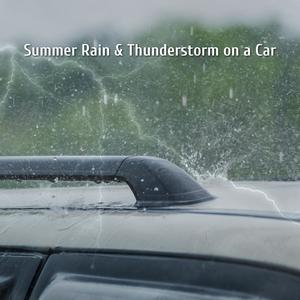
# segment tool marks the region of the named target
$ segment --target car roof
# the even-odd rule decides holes
[[[30,189],[0,190],[0,248],[11,249],[18,248],[43,249],[47,251],[54,248],[97,251],[139,251],[160,253],[224,257],[279,265],[300,270],[300,261],[298,251],[300,245],[299,210],[299,183],[275,182],[255,182],[207,181],[200,184],[179,168],[164,160],[148,157],[71,157],[51,158],[47,157],[13,158],[0,158],[0,179],[67,180],[92,180],[96,181],[109,179],[115,182],[114,178],[125,179],[131,189],[123,185],[72,187]]]
[[[208,182],[206,186],[214,195],[218,195],[215,200],[187,206],[176,206],[164,208],[146,209],[137,209],[134,205],[134,197],[129,188],[123,185],[117,185],[101,187],[100,202],[93,197],[100,188],[95,187],[85,188],[71,188],[68,194],[68,189],[54,189],[58,196],[61,192],[62,199],[50,197],[53,190],[46,188],[34,197],[43,196],[38,207],[31,206],[37,203],[37,199],[33,197],[33,190],[9,191],[17,197],[7,197],[6,203],[1,202],[0,217],[0,247],[50,249],[58,248],[69,249],[88,249],[94,251],[106,250],[123,251],[141,251],[193,255],[208,255],[247,260],[265,263],[277,264],[287,267],[300,269],[300,260],[298,256],[298,250],[300,246],[300,225],[297,218],[293,220],[286,216],[281,216],[274,208],[274,204],[266,199],[264,194],[254,191],[260,188],[271,194],[283,193],[287,188],[298,189],[300,183],[256,182],[244,182],[234,183],[217,181],[216,183]],[[64,198],[64,202],[57,205],[47,206],[52,200],[58,204]],[[285,197],[291,205],[292,194]],[[22,207],[21,202],[25,200],[28,206]],[[236,189],[237,185],[246,189]],[[6,207],[10,199],[10,208]],[[247,188],[253,188],[251,193]],[[124,206],[123,198],[127,201]]]
[[[280,213],[290,215],[300,213],[300,203],[298,195],[300,195],[300,182],[283,182],[275,181],[271,182],[261,181],[231,181],[218,178],[201,181],[201,185],[214,196],[213,200],[187,205],[178,205],[174,204],[171,208],[181,210],[201,210],[205,209],[222,210],[243,211],[270,212],[280,215]],[[96,184],[74,187],[66,185],[65,187],[51,187],[44,184],[40,187],[32,188],[0,189],[0,208],[80,208],[104,208],[112,207],[113,209],[120,208],[133,208],[135,205],[135,197],[127,184]]]
[[[156,252],[174,254],[218,256],[280,265],[300,270],[300,260],[298,255],[300,244],[300,231],[299,224],[289,220],[268,218],[259,218],[246,216],[219,214],[213,214],[199,211],[189,212],[156,209],[146,210],[75,210],[53,209],[49,210],[36,209],[32,210],[1,210],[0,215],[0,248],[14,248],[53,249],[57,248],[70,249],[87,249],[94,251],[112,250],[117,251],[137,251]]]

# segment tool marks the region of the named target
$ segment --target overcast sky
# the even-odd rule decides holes
[[[243,0],[108,0],[7,0],[0,0],[0,44],[12,43],[17,39],[32,39],[47,42],[56,42],[73,39],[85,33],[91,33],[97,29],[108,30],[112,28],[116,31],[130,33],[144,28],[158,21],[169,17],[178,18],[184,18],[214,25],[225,24],[236,22],[257,23],[272,20],[279,20],[288,31],[300,34],[300,0],[253,0],[249,1]]]

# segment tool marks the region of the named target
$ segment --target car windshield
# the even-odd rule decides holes
[[[257,212],[263,210],[281,214],[300,212],[300,67],[300,30],[298,13],[300,5],[293,0],[281,1],[256,0],[248,3],[231,0],[225,1],[135,1],[73,1],[71,7],[68,1],[56,0],[45,2],[33,0],[21,2],[0,0],[0,156],[77,155],[146,155],[168,159],[185,170],[200,182],[216,199],[210,203],[199,204],[196,208],[239,210]],[[20,207],[68,205],[77,206],[109,203],[133,205],[135,200],[129,188],[119,184],[107,186],[91,182],[78,183],[22,182],[1,182],[0,207],[16,206]]]

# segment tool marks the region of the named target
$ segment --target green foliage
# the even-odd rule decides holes
[[[167,158],[198,174],[213,173],[226,175],[235,179],[295,179],[300,177],[300,95],[299,91],[300,71],[300,46],[297,40],[283,38],[278,26],[253,27],[237,26],[223,29],[207,28],[194,24],[164,24],[136,37],[134,42],[147,46],[173,45],[216,46],[222,49],[227,46],[250,46],[253,50],[258,43],[278,47],[278,56],[263,58],[254,55],[247,57],[186,57],[146,58],[120,57],[98,58],[32,59],[23,57],[21,53],[5,51],[0,53],[0,155],[114,154],[153,155]]]

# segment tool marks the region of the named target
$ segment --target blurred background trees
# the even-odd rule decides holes
[[[159,46],[165,43],[170,45],[217,46],[222,49],[226,46],[249,46],[253,48],[259,43],[278,47],[278,56],[261,58],[254,55],[250,57],[193,57],[147,58],[125,57],[47,59],[25,58],[19,50],[1,50],[0,58],[0,155],[85,155],[92,154],[101,155],[110,154],[153,155],[170,159],[196,175],[219,174],[235,179],[292,180],[300,178],[300,46],[298,40],[283,35],[279,27],[274,24],[258,27],[236,26],[221,28],[209,28],[194,24],[179,23],[175,24],[162,24],[129,40],[118,40],[118,43],[136,42],[145,46]],[[106,45],[114,41],[106,36]],[[98,40],[103,44],[103,38],[99,35]]]

